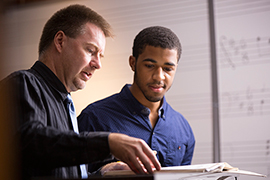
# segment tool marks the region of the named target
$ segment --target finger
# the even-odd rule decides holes
[[[143,169],[146,174],[147,172],[147,171],[144,166],[143,164],[137,156],[138,163],[139,162]],[[152,164],[151,165],[152,167]],[[153,166],[153,168],[154,168],[154,167]]]
[[[147,172],[151,174],[153,173],[153,171],[150,160],[149,159],[143,152],[139,157],[140,160],[143,165],[144,166],[142,166],[144,170],[145,168]]]
[[[130,161],[126,163],[129,165],[130,169],[134,171],[135,173],[139,174],[143,174],[147,173],[143,170],[143,167],[137,159],[136,157],[130,157]]]
[[[159,171],[161,168],[161,166],[157,158],[155,153],[147,146],[143,146],[145,147],[143,150],[146,155],[150,160],[156,169],[157,170]],[[146,166],[144,167],[149,171]],[[146,164],[142,161],[144,165]],[[152,167],[151,170],[152,172]],[[147,161],[149,161],[148,159]]]
[[[137,174],[139,174],[139,172],[135,167],[131,161],[129,165],[129,166],[131,170]]]
[[[115,169],[116,170],[130,170],[129,166],[125,163],[123,162],[117,162]]]
[[[160,163],[155,155],[150,155],[152,156],[148,155],[149,159],[151,160],[152,164],[155,168],[155,169],[159,171],[161,168],[161,167]]]

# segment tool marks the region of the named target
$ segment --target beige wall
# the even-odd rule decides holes
[[[16,149],[13,145],[14,141],[11,141],[12,131],[12,120],[8,114],[9,114],[6,108],[5,107],[5,101],[8,99],[5,99],[5,94],[0,94],[0,147],[1,145],[0,152],[0,179],[4,179],[15,180],[19,178],[19,175],[17,171],[18,167],[17,166],[18,164],[16,160],[18,156],[17,157]],[[5,34],[3,33],[5,28],[4,23],[4,18],[3,16],[5,7],[3,1],[1,1],[0,4],[0,76],[4,75],[3,70],[4,72],[4,63],[5,61],[3,56],[4,52],[4,41],[3,41]]]

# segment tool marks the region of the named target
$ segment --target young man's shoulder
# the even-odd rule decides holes
[[[96,111],[96,110],[100,111],[105,110],[108,108],[113,108],[119,105],[119,101],[120,103],[122,102],[118,100],[118,95],[120,94],[116,93],[118,94],[114,94],[105,98],[101,99],[89,104],[83,111],[84,112]]]

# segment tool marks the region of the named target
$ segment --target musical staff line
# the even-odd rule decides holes
[[[246,141],[226,142],[222,142],[221,145],[222,157],[222,161],[226,161],[232,163],[230,164],[235,164],[238,166],[252,167],[257,166],[266,166],[270,167],[270,148],[269,150],[270,144],[270,140],[268,139],[260,139],[262,140],[252,141]]]
[[[247,89],[243,91],[237,91],[225,92],[221,93],[220,102],[220,113],[221,117],[227,118],[230,117],[238,117],[257,116],[270,115],[270,88],[253,89],[249,87],[247,87]]]
[[[259,64],[270,63],[270,37],[261,37],[259,36],[255,38],[245,39],[244,38],[240,39],[229,38],[225,36],[221,36],[219,40],[218,53],[218,59],[220,68],[228,68],[228,67],[234,70],[238,67],[243,66],[249,66]]]
[[[217,19],[224,18],[229,18],[238,16],[242,16],[248,14],[260,13],[265,12],[269,12],[270,10],[270,2],[267,0],[247,1],[242,1],[228,0],[224,1],[218,0],[220,1],[215,1],[216,7],[216,14]]]
[[[248,87],[244,90],[236,91],[221,92],[220,95],[219,110],[220,108],[220,117],[223,118],[251,117],[264,116],[270,116],[270,88],[263,87],[258,89]],[[174,109],[182,113],[185,117],[191,121],[197,120],[206,121],[212,118],[212,106],[210,93],[197,93],[199,94],[171,95],[166,96],[167,100],[171,105]]]
[[[169,1],[164,1],[156,1],[155,3],[151,2],[139,2],[132,4],[110,8],[102,9],[98,10],[113,25],[115,30],[119,31],[132,29],[133,28],[137,28],[143,26],[149,26],[149,22],[156,24],[170,24],[175,22],[180,23],[188,23],[196,21],[203,21],[207,20],[207,1],[193,0],[193,3],[184,1],[173,0]]]
[[[183,54],[180,60],[179,65],[179,71],[177,72],[195,71],[202,70],[209,70],[210,68],[210,48],[209,44],[195,44],[197,45],[192,45],[183,47]]]

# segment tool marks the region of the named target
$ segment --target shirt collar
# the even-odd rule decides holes
[[[164,96],[163,99],[162,105],[159,110],[158,113],[159,113],[159,117],[160,117],[165,120],[164,109],[163,107],[165,98]]]
[[[142,115],[148,116],[150,113],[150,109],[144,106],[134,97],[129,89],[131,85],[132,84],[126,84],[122,89],[120,93],[120,95],[124,101],[125,101],[128,109],[134,114],[144,114]],[[164,108],[166,107],[166,101],[165,97],[163,97],[163,101],[161,106],[159,110],[159,116],[164,119],[165,119],[164,112],[165,112]]]
[[[31,69],[36,71],[43,79],[45,81],[54,89],[55,89],[57,93],[64,101],[66,98],[68,93],[65,87],[61,81],[58,78],[45,64],[40,61],[36,61],[34,65],[31,68]]]

